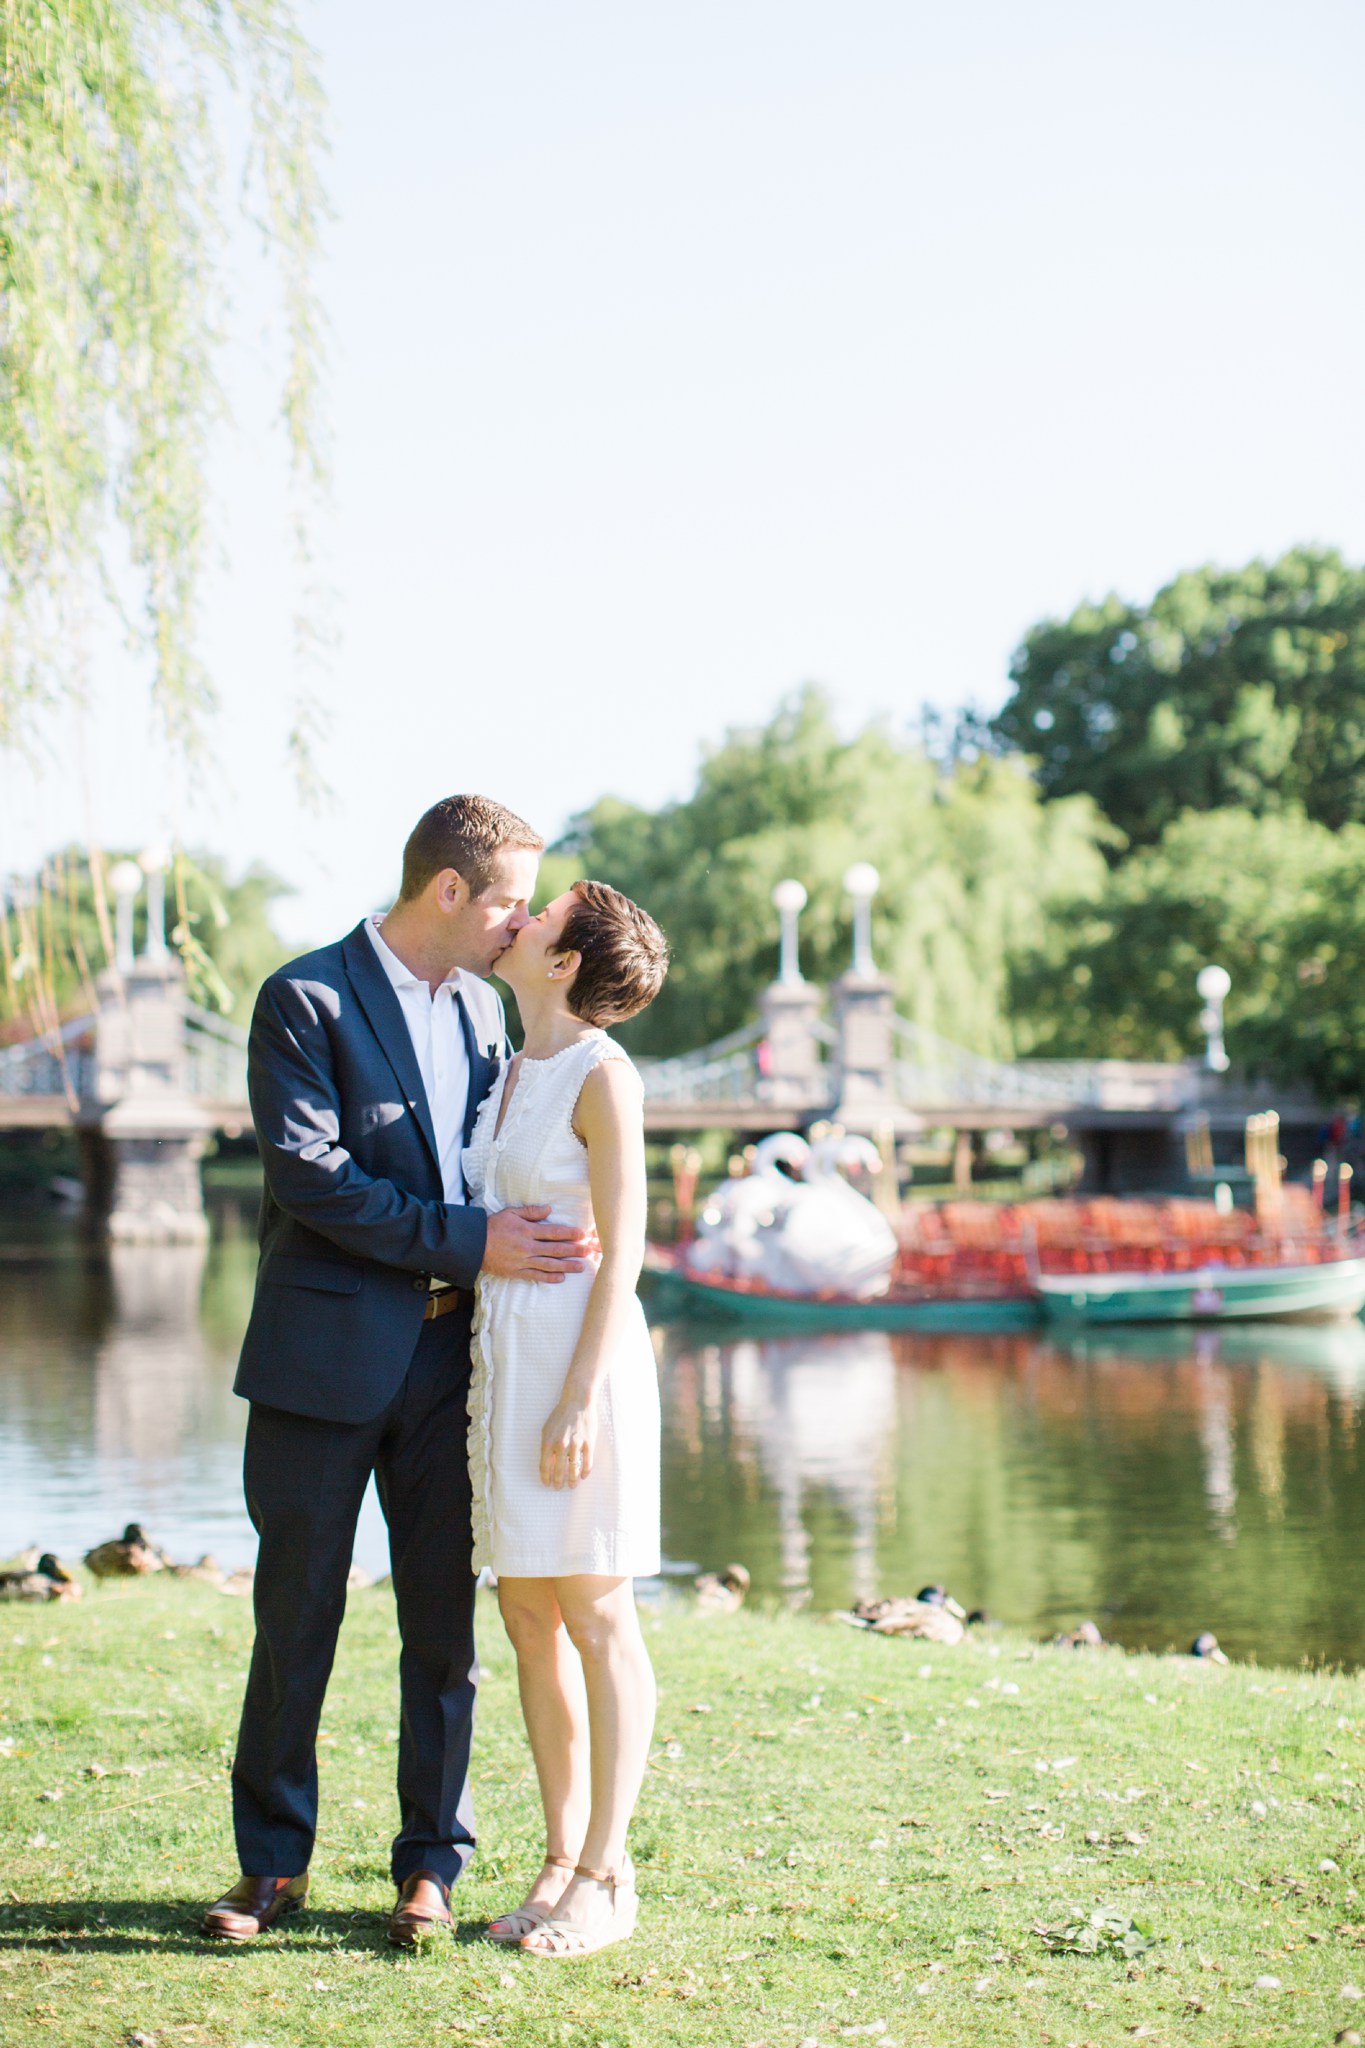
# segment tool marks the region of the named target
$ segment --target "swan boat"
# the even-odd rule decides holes
[[[675,1248],[651,1247],[647,1267],[659,1312],[700,1314],[766,1327],[989,1333],[1057,1325],[1347,1321],[1365,1308],[1365,1242],[1342,1225],[1331,1234],[1309,1189],[1276,1187],[1273,1206],[1234,1216],[1205,1201],[1166,1197],[1156,1205],[1133,1198],[1033,1202],[1014,1209],[972,1202],[906,1206],[896,1228],[841,1176],[846,1171],[876,1172],[881,1160],[867,1140],[839,1134],[812,1145],[792,1132],[770,1136],[753,1149],[750,1173],[720,1184],[700,1214],[695,1238]]]

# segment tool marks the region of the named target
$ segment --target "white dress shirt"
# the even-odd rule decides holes
[[[384,941],[380,930],[382,916],[368,918],[366,927],[377,956],[397,996],[420,1071],[435,1134],[445,1202],[459,1205],[465,1201],[461,1156],[470,1077],[467,1051],[456,996],[462,977],[457,969],[432,993],[426,981],[412,973]]]

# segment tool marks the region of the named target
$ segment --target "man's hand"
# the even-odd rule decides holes
[[[589,1257],[598,1249],[595,1237],[578,1229],[548,1223],[549,1205],[535,1205],[503,1210],[489,1215],[482,1271],[501,1277],[553,1284],[562,1282],[566,1275],[584,1270]]]
[[[541,1484],[558,1490],[571,1489],[588,1476],[593,1465],[598,1424],[596,1404],[566,1397],[561,1400],[543,1428],[540,1467]]]

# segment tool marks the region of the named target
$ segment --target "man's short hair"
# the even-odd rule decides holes
[[[564,952],[578,952],[582,959],[566,999],[571,1012],[596,1027],[624,1021],[644,1009],[660,991],[670,960],[665,936],[650,916],[622,893],[599,881],[581,880],[573,884],[574,901],[564,921],[557,948]]]
[[[431,880],[445,869],[455,869],[468,884],[472,897],[480,896],[492,881],[494,857],[504,848],[542,853],[545,842],[524,820],[501,804],[474,793],[444,798],[424,812],[404,848],[400,900],[409,902],[420,896]]]

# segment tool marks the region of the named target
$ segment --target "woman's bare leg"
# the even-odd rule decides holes
[[[624,1865],[627,1831],[643,1778],[653,1729],[656,1699],[654,1676],[639,1626],[631,1579],[578,1574],[551,1582],[563,1623],[581,1662],[586,1691],[591,1755],[591,1805],[579,1860],[586,1868],[616,1872]],[[555,1919],[588,1930],[599,1917],[606,1888],[590,1879],[576,1878],[556,1907]]]
[[[517,1657],[520,1700],[537,1773],[546,1825],[546,1861],[522,1904],[526,1909],[554,1904],[572,1875],[572,1865],[581,1860],[590,1802],[589,1717],[581,1662],[568,1637],[552,1579],[502,1578],[498,1587],[500,1609]]]

